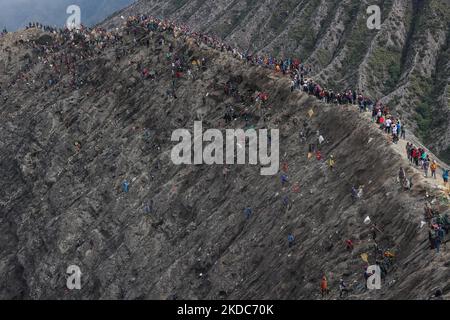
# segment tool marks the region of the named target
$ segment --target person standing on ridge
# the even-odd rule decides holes
[[[442,177],[444,182],[444,186],[447,187],[448,183],[449,174],[449,170],[447,169],[442,169]]]
[[[406,140],[406,131],[405,126],[406,125],[402,124],[401,129],[401,133],[400,137],[405,140]]]
[[[430,164],[429,162],[429,158],[427,157],[423,160],[422,167],[423,165],[424,175],[426,177],[428,177],[428,172]]]
[[[432,164],[430,166],[431,172],[431,176],[432,178],[436,179],[436,171],[438,167],[438,166],[435,160],[433,160]]]

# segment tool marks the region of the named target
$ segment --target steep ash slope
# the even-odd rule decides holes
[[[426,229],[419,229],[426,192],[436,192],[414,175],[415,187],[411,192],[402,192],[396,181],[398,168],[406,163],[390,147],[386,138],[351,107],[322,104],[300,92],[290,93],[289,81],[261,68],[248,66],[225,54],[164,33],[165,43],[161,44],[159,32],[149,35],[149,48],[135,43],[133,37],[125,34],[123,43],[105,49],[94,57],[78,61],[77,66],[84,84],[75,90],[65,85],[67,78],[53,86],[45,85],[50,78],[49,69],[37,58],[38,54],[15,42],[19,39],[42,39],[41,33],[31,30],[0,39],[1,59],[5,69],[1,79],[2,95],[9,98],[0,100],[0,176],[4,184],[0,194],[0,298],[98,299],[236,298],[319,299],[319,284],[323,273],[328,276],[332,298],[338,298],[337,284],[342,275],[348,283],[364,283],[361,253],[368,253],[370,262],[375,263],[374,244],[370,228],[362,223],[367,215],[383,230],[377,237],[378,247],[394,251],[396,258],[379,291],[367,291],[355,285],[350,298],[420,299],[428,297],[437,286],[448,296],[450,287],[448,253],[445,249],[440,255],[429,250]],[[250,126],[281,129],[280,153],[288,164],[289,185],[281,186],[280,176],[260,176],[258,166],[230,166],[225,178],[222,166],[190,165],[174,166],[170,159],[172,131],[179,128],[192,129],[194,120],[203,115],[203,127],[225,128],[223,117],[229,104],[241,111],[248,108]],[[206,59],[206,64],[199,68],[191,66],[196,80],[184,76],[176,82],[176,100],[167,92],[172,86],[171,62],[174,56],[181,57],[185,70],[193,59]],[[337,162],[335,171],[330,171],[323,160],[307,159],[308,144],[317,142],[317,129],[326,138],[321,152],[325,158],[333,153]],[[66,268],[73,264],[80,266],[82,273],[82,290],[66,290]],[[262,116],[251,98],[258,90],[270,94]],[[242,97],[241,103],[224,93],[224,84],[230,80],[237,84]],[[364,185],[364,197],[353,204],[350,195],[351,185]],[[156,72],[156,80],[143,79],[140,70],[146,67]],[[27,64],[28,81],[11,82]],[[350,237],[356,242],[353,253],[347,252],[344,241]],[[245,122],[241,117],[226,127],[244,128]],[[129,193],[123,193],[120,186],[125,179],[131,183]],[[246,221],[243,208],[251,206],[254,214]],[[286,237],[295,234],[295,244],[289,249]],[[309,132],[306,141],[299,140],[299,131]],[[152,201],[154,210],[146,214],[144,206]],[[118,50],[127,54],[119,62],[115,59]],[[73,144],[78,141],[82,145],[78,153]],[[297,194],[293,189],[296,182],[301,187]],[[290,206],[282,204],[287,195]],[[172,45],[172,58],[167,58]]]
[[[449,61],[450,2],[446,0],[342,0],[338,1],[320,0],[275,0],[253,1],[248,0],[190,1],[172,0],[168,1],[152,0],[140,0],[116,16],[106,21],[104,25],[113,26],[120,20],[120,15],[145,13],[175,20],[181,23],[187,23],[192,29],[211,33],[244,50],[279,56],[293,56],[301,58],[311,65],[316,78],[328,88],[343,90],[350,87],[378,99],[382,99],[406,121],[409,128],[443,158],[450,162]],[[381,30],[371,30],[367,28],[367,7],[377,4],[381,10]]]

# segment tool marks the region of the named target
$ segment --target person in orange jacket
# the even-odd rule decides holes
[[[321,292],[322,298],[326,295],[328,294],[328,285],[326,276],[323,276],[321,283]]]
[[[438,166],[435,160],[433,160],[432,164],[430,166],[431,171],[431,175],[435,180],[436,178],[436,171],[438,167]]]

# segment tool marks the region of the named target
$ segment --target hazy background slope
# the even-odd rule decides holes
[[[450,162],[450,111],[449,107],[450,51],[449,43],[450,27],[450,0],[335,0],[219,0],[215,1],[199,0],[190,1],[184,0],[141,0],[127,8],[128,13],[146,13],[187,23],[191,28],[215,34],[244,49],[282,55],[295,55],[312,64],[315,77],[331,88],[342,89],[349,87],[360,89],[376,98],[383,98],[406,122],[410,129],[446,161]],[[369,30],[366,26],[367,6],[378,4],[382,11],[382,30]],[[107,23],[116,23],[118,19],[112,19]]]
[[[41,23],[47,25],[52,25],[60,26],[64,25],[68,16],[66,12],[67,7],[73,4],[81,7],[82,23],[86,25],[92,25],[104,19],[109,15],[122,8],[134,2],[134,0],[0,0],[0,28],[2,29],[6,27],[8,30],[13,31],[23,27],[32,21]]]

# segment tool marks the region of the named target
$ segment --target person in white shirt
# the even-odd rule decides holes
[[[388,118],[385,122],[385,126],[386,130],[387,133],[391,133],[391,128],[392,120]]]

